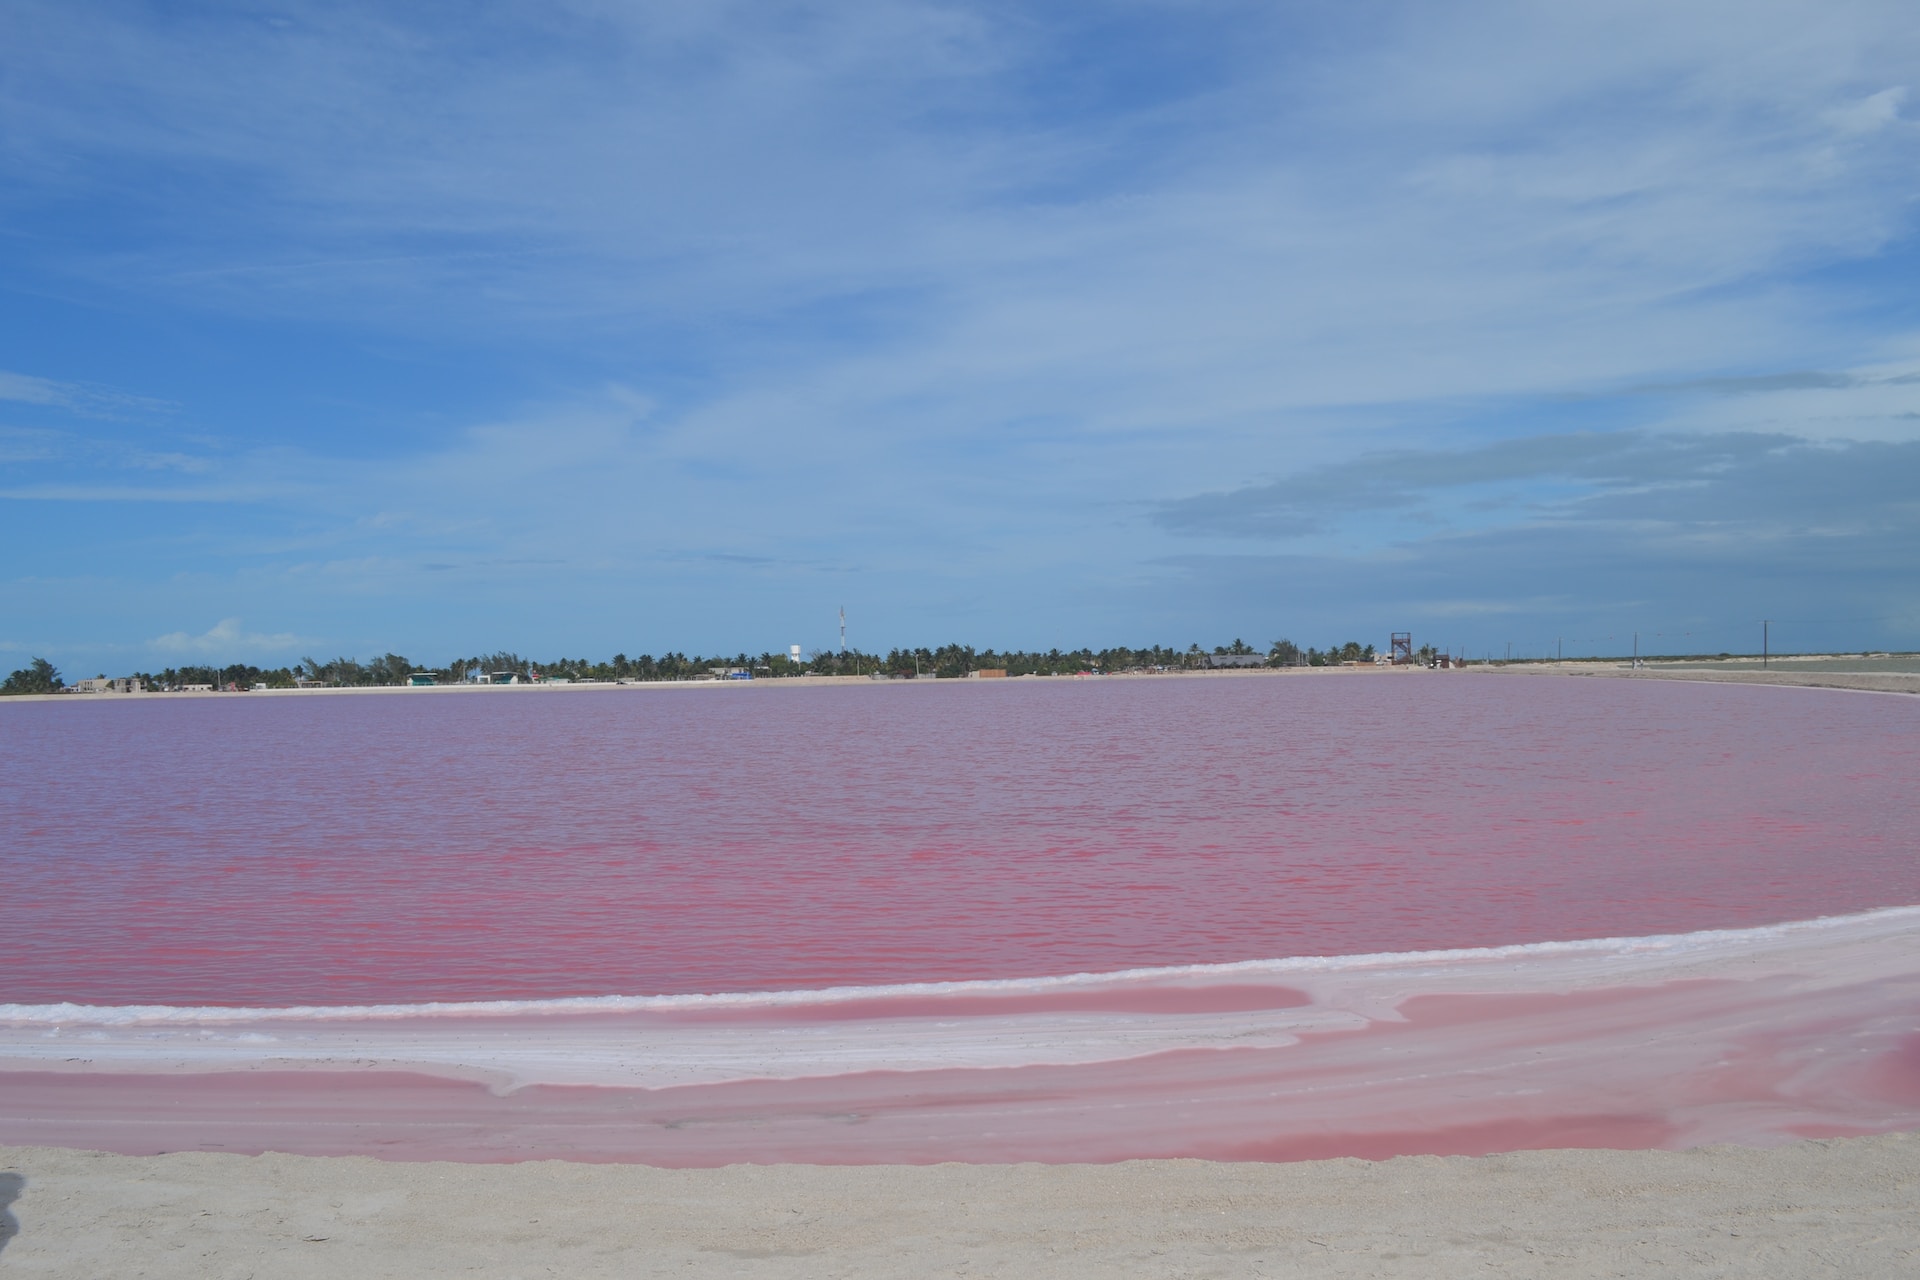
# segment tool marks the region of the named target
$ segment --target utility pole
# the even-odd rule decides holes
[[[1763,669],[1767,667],[1769,662],[1769,642],[1770,620],[1763,620]]]
[[[1639,665],[1637,641],[1638,637],[1636,630],[1633,637],[1633,652],[1632,667],[1637,670]]]
[[[1556,637],[1556,662],[1557,664],[1563,661],[1563,637]]]

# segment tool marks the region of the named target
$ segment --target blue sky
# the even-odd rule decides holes
[[[548,656],[831,645],[840,604],[861,646],[1383,641],[1390,629],[1470,651],[1593,651],[1754,649],[1763,617],[1783,647],[1920,647],[1920,28],[1906,4],[862,3],[87,4],[11,0],[0,20],[0,531],[0,670],[42,653],[70,673],[394,651],[428,662],[495,646]]]

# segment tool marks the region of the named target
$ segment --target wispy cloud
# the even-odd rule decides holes
[[[193,486],[172,487],[82,484],[45,484],[0,489],[0,499],[25,502],[210,504],[257,503],[271,501],[284,495],[263,487]]]
[[[0,378],[11,412],[62,435],[0,439],[0,534],[41,539],[56,560],[126,565],[127,582],[167,580],[189,558],[202,617],[247,598],[307,632],[449,636],[489,620],[574,639],[579,628],[691,646],[867,593],[869,626],[966,632],[985,610],[1045,634],[1123,625],[1182,595],[1144,565],[1216,583],[1203,538],[1304,557],[1289,571],[1329,594],[1470,540],[1511,580],[1462,583],[1447,599],[1547,608],[1507,535],[1572,531],[1624,558],[1707,540],[1737,531],[1848,555],[1832,529],[1905,528],[1896,492],[1920,426],[1912,277],[1920,134],[1910,96],[1920,32],[1900,0],[1544,6],[1523,3],[1040,7],[902,0],[861,4],[500,3],[463,16],[349,0],[322,8],[79,11],[56,0],[16,0],[0,97],[0,268],[46,327],[47,361]],[[1270,597],[1220,590],[1192,608],[1218,620]],[[75,606],[48,588],[37,631]],[[180,400],[166,412],[107,383]],[[100,386],[35,376],[81,368]]]
[[[404,326],[417,318],[539,342],[539,330],[612,327],[669,338],[719,323],[739,351],[845,353],[845,339],[884,337],[892,364],[934,390],[1051,367],[1076,382],[1118,378],[1127,399],[1183,367],[1167,399],[1254,382],[1267,405],[1536,385],[1574,373],[1617,377],[1675,360],[1779,356],[1795,300],[1766,289],[1734,306],[1709,294],[1834,255],[1869,254],[1904,228],[1916,138],[1899,111],[1914,44],[1891,6],[1866,4],[1809,36],[1794,11],[1685,7],[1389,6],[1391,20],[1350,24],[1234,3],[1197,17],[1137,10],[1116,24],[1060,10],[1013,20],[988,8],[905,2],[861,7],[780,4],[748,21],[732,6],[506,6],[458,35],[387,9],[347,4],[273,25],[214,19],[77,25],[60,5],[28,3],[15,20],[39,53],[12,81],[13,154],[30,193],[84,190],[169,233],[149,249],[65,253],[69,268],[242,310],[336,314]],[[1356,379],[1360,337],[1397,358]],[[178,179],[133,187],[111,179],[130,165]],[[220,179],[243,198],[211,205],[196,193]],[[422,81],[435,85],[432,111],[415,109]]]
[[[59,381],[0,369],[0,401],[59,409],[79,416],[95,418],[114,418],[162,413],[173,407],[163,401],[111,389]]]
[[[1163,503],[1154,516],[1163,526],[1181,533],[1284,539],[1318,531],[1356,516],[1388,511],[1406,512],[1431,507],[1443,496],[1477,493],[1483,502],[1518,501],[1540,512],[1589,501],[1595,494],[1696,483],[1795,442],[1779,437],[1662,438],[1622,432],[1530,437],[1462,450],[1400,450],[1370,454],[1351,461],[1310,469],[1285,479]],[[1548,500],[1546,481],[1575,487]]]
[[[1725,377],[1704,377],[1634,386],[1615,394],[1664,395],[1704,394],[1709,395],[1740,395],[1795,390],[1850,388],[1864,385],[1868,380],[1851,373],[1811,371],[1794,371],[1780,373]]]
[[[0,464],[48,461],[58,455],[59,434],[49,430],[0,427]]]

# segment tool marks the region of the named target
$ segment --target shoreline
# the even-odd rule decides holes
[[[137,1158],[31,1147],[0,1147],[0,1267],[17,1276],[277,1277],[494,1275],[893,1276],[912,1274],[1028,1275],[1066,1280],[1108,1275],[1450,1277],[1553,1274],[1571,1279],[1632,1274],[1892,1276],[1906,1274],[1920,1245],[1920,1134],[1807,1141],[1768,1149],[1712,1147],[1681,1152],[1553,1150],[1480,1157],[1415,1157],[1278,1164],[1141,1161],[1102,1165],[734,1166],[706,1171],[557,1163],[512,1165],[388,1164],[362,1157],[245,1156],[187,1153]]]
[[[365,686],[223,691],[144,691],[137,693],[85,693],[21,694],[0,698],[0,703],[144,703],[192,699],[293,698],[332,696],[577,693],[649,690],[776,689],[962,687],[1016,687],[1034,683],[1055,683],[1205,679],[1243,679],[1386,675],[1439,674],[1412,667],[1367,666],[1344,667],[1231,668],[1211,670],[1130,671],[1111,674],[1028,675],[991,679],[955,678],[877,679],[870,675],[769,677],[750,680],[716,679],[542,682],[515,685],[472,683],[424,686]]]
[[[1647,663],[1635,669],[1618,658],[1559,662],[1476,662],[1451,671],[1385,666],[1294,667],[1018,676],[992,680],[952,679],[877,680],[870,676],[807,676],[742,680],[591,681],[510,685],[470,684],[422,686],[374,686],[218,691],[23,694],[0,698],[0,703],[139,704],[180,700],[336,696],[580,693],[650,690],[882,688],[1023,686],[1029,682],[1212,680],[1498,675],[1641,679],[1717,684],[1736,684],[1920,695],[1920,672],[1793,671],[1785,664],[1825,660],[1825,655],[1774,658],[1781,667],[1716,669],[1702,664]]]
[[[621,1008],[301,1010],[0,1006],[0,1141],[146,1155],[185,1150],[379,1156],[394,1161],[522,1162],[555,1159],[692,1168],[743,1162],[859,1164],[1090,1162],[1175,1158],[1284,1161],[1580,1147],[1670,1149],[1920,1129],[1920,1030],[1911,1013],[1920,990],[1920,907],[1738,930],[1464,951],[1245,963],[1002,984],[991,1000],[964,986],[662,1000]]]

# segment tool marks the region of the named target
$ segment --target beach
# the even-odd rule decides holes
[[[17,1175],[16,1234],[0,1253],[0,1270],[19,1277],[353,1277],[874,1276],[918,1275],[1272,1277],[1622,1276],[1887,1277],[1911,1275],[1920,1246],[1920,1137],[1901,1134],[1752,1149],[1722,1147],[1685,1152],[1543,1151],[1475,1158],[1406,1157],[1377,1163],[1347,1160],[1279,1164],[1146,1161],[1121,1164],[897,1167],[743,1166],[697,1171],[550,1162],[509,1166],[195,1154],[134,1158],[35,1148],[0,1148],[0,1170]]]

